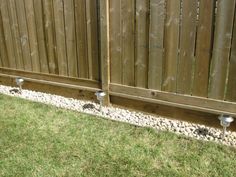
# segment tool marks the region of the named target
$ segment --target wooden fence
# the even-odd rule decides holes
[[[99,64],[98,37],[97,2],[93,0],[64,0],[66,1],[58,0],[0,0],[1,10],[0,26],[1,54],[1,66],[3,67],[28,71],[54,74],[58,75],[95,80],[99,80]]]
[[[20,76],[38,80],[52,81],[58,84],[62,83],[77,86],[81,89],[88,89],[92,90],[103,89],[108,93],[107,102],[113,97],[120,97],[137,100],[194,110],[220,114],[221,113],[236,115],[236,0],[0,0],[0,74],[5,75]]]

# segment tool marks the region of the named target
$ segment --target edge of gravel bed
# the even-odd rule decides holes
[[[21,94],[16,91],[19,88],[0,85],[0,93],[7,95],[21,98],[55,106],[59,108],[63,108],[68,109],[101,117],[108,119],[117,121],[124,122],[138,126],[145,127],[150,127],[160,131],[169,131],[177,134],[182,135],[200,140],[210,141],[230,146],[236,148],[236,132],[228,131],[227,132],[225,139],[221,138],[222,131],[221,130],[203,125],[191,123],[183,121],[175,120],[171,120],[163,117],[147,114],[142,112],[138,112],[133,110],[128,110],[112,106],[107,107],[103,107],[103,111],[99,113],[99,104],[92,101],[78,100],[79,99],[67,98],[62,96],[29,90],[23,89]],[[15,92],[11,92],[11,90],[15,90]]]

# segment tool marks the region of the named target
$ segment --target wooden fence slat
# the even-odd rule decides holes
[[[82,78],[89,78],[88,68],[88,64],[87,41],[87,32],[86,13],[86,5],[84,0],[75,0],[75,13],[76,29],[77,47],[78,59],[79,77]]]
[[[234,19],[234,24],[233,37],[231,49],[230,64],[229,70],[228,83],[226,96],[226,100],[231,101],[232,101],[236,102],[236,14],[235,12]]]
[[[86,8],[87,26],[87,34],[88,48],[89,74],[89,78],[95,80],[99,80],[99,69],[98,71],[99,64],[99,60],[98,53],[99,55],[98,48],[98,28],[97,19],[98,21],[97,14],[97,1],[93,0],[86,0]]]
[[[16,11],[15,0],[8,0],[7,3],[8,1],[9,17],[11,26],[12,36],[13,45],[15,50],[16,64],[16,68],[19,69],[23,70],[24,69],[24,65],[22,55],[21,43],[20,39],[19,28],[17,17]]]
[[[123,84],[125,85],[134,86],[134,40],[135,42],[134,35],[135,26],[134,23],[135,19],[134,18],[135,12],[134,14],[135,5],[135,1],[133,0],[122,0],[122,8],[121,6],[122,12],[121,11],[122,17],[122,48],[123,72]]]
[[[165,6],[165,0],[151,0],[150,3],[150,26],[149,45],[150,43],[149,50],[149,61],[148,82],[148,88],[152,89],[161,90],[162,85],[163,69],[163,60],[164,40],[164,36]]]
[[[109,21],[109,0],[101,0],[100,3],[100,26],[100,35],[101,41],[100,39],[101,53],[101,62],[102,84],[102,89],[106,94],[104,101],[104,103],[107,107],[109,105],[110,101],[109,91],[110,75],[110,58],[109,33],[109,26],[110,28]]]
[[[147,88],[147,82],[148,76],[147,78],[148,68],[148,36],[149,30],[148,32],[149,26],[149,1],[137,0],[136,3],[136,27],[135,25],[136,30],[135,35],[135,85],[136,87],[140,87]]]
[[[6,45],[7,53],[9,61],[9,64],[10,68],[16,68],[16,64],[15,51],[14,49],[12,36],[10,22],[9,18],[9,14],[7,5],[7,1],[5,0],[0,0],[0,7],[2,19],[4,33]]]
[[[200,0],[199,13],[199,19],[197,32],[196,53],[195,71],[194,78],[192,94],[198,96],[207,97],[208,91],[208,83],[210,64],[211,57],[212,43],[213,21],[215,7],[214,5],[215,1],[213,0],[204,1],[206,0]]]
[[[111,58],[110,63],[111,71],[110,69],[111,75],[111,82],[113,83],[117,83],[121,84],[122,82],[122,45],[121,41],[122,43],[121,18],[121,0],[110,0],[110,56]]]
[[[219,99],[224,99],[226,81],[228,64],[230,52],[231,42],[233,24],[234,18],[233,20],[234,15],[235,5],[235,0],[227,0],[229,1],[220,0],[218,3],[216,19],[216,23],[214,39],[213,54],[211,66],[209,96],[210,98]]]
[[[1,55],[0,56],[0,67],[4,66],[3,65]]]
[[[41,72],[45,73],[49,73],[48,62],[47,58],[45,38],[44,29],[43,12],[42,0],[34,0],[35,19],[37,34],[38,47],[39,53],[39,55]]]
[[[2,61],[1,53],[0,53],[0,67],[3,67],[3,62]],[[0,51],[1,52],[1,51]]]
[[[63,0],[55,0],[53,1],[54,11],[55,26],[56,38],[56,45],[57,53],[58,67],[59,75],[68,76],[67,56],[66,47],[66,39],[65,32],[64,15],[64,11]]]
[[[180,0],[167,0],[166,5],[166,10],[165,31],[165,35],[164,46],[165,50],[164,54],[163,73],[163,79],[162,90],[170,92],[176,92],[177,68],[178,60],[178,56],[179,36],[179,31],[180,11]]]
[[[45,35],[46,49],[48,61],[49,73],[53,74],[57,74],[59,73],[58,69],[58,65],[56,55],[55,56],[56,50],[55,31],[53,16],[53,0],[43,0],[44,18],[44,27]]]
[[[19,27],[20,37],[22,52],[23,61],[25,70],[30,71],[32,71],[32,64],[30,48],[29,38],[27,24],[25,8],[24,4],[24,0],[15,0],[16,6],[16,10],[18,19],[18,23]]]
[[[38,49],[37,34],[35,20],[35,18],[33,2],[32,0],[26,0],[24,1],[25,3],[26,17],[28,29],[29,39],[30,47],[31,51],[30,55],[31,53],[32,64],[32,68],[34,72],[40,72],[40,66],[39,53]]]
[[[0,14],[0,44],[1,42],[0,49],[0,54],[3,68],[4,67],[9,67],[9,59],[8,59],[6,46],[4,32],[2,18],[1,12]]]
[[[77,57],[76,44],[75,27],[74,2],[73,0],[64,0],[64,4],[65,20],[65,27],[66,37],[66,41],[68,64],[68,75],[74,77],[78,77],[78,70]]]
[[[183,0],[182,3],[183,3],[182,12],[182,20],[180,38],[180,50],[178,66],[177,81],[177,93],[187,94],[191,95],[191,88],[193,76],[194,53],[195,51],[195,43],[197,16],[197,0]]]

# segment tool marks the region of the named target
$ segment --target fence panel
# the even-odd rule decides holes
[[[110,44],[111,58],[111,83],[164,91],[175,93],[206,97],[223,100],[225,98],[228,67],[230,58],[230,50],[234,54],[233,46],[231,46],[231,39],[233,28],[233,24],[235,9],[235,0],[225,1],[217,0],[202,1],[204,0],[160,0],[138,1],[129,0],[124,2],[125,1],[111,1],[110,10],[111,20],[110,18],[111,40]]]
[[[0,0],[0,10],[1,17],[0,21],[1,41],[1,65],[8,68],[41,73],[45,73],[77,78],[81,78],[100,81],[100,67],[98,27],[99,24],[98,15],[98,1],[76,0]]]

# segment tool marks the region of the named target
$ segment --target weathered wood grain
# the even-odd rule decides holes
[[[100,40],[101,50],[101,62],[102,84],[102,89],[106,94],[105,98],[104,99],[104,103],[105,105],[109,105],[110,103],[109,88],[110,80],[110,62],[109,37],[109,0],[101,0],[100,5],[100,34],[101,42]]]
[[[180,13],[180,0],[167,0],[166,3],[166,10],[165,31],[165,39],[164,43],[165,53],[164,52],[163,75],[162,90],[170,92],[176,92],[177,72],[178,59],[179,53],[178,54],[179,38],[179,33]]]
[[[82,0],[75,0],[75,12],[76,30],[77,48],[78,59],[78,63],[79,77],[82,78],[89,78],[89,74],[88,69],[89,71],[88,64],[88,52],[87,33],[87,28],[86,9],[86,1]]]
[[[58,63],[58,67],[59,75],[68,76],[68,62],[67,58],[66,41],[65,29],[64,16],[64,7],[63,0],[55,0],[53,1],[54,13],[55,31],[56,33],[56,51]]]
[[[135,86],[138,87],[147,88],[148,74],[148,56],[149,38],[148,40],[149,32],[149,1],[137,0],[136,3],[136,13],[135,11],[136,16],[135,17],[136,23],[135,30],[136,28],[135,37]]]
[[[183,0],[182,3],[183,7],[182,8],[181,33],[180,31],[180,51],[178,64],[177,83],[177,93],[187,94],[190,95],[191,93],[193,74],[193,66],[195,58],[194,59],[195,49],[195,38],[196,34],[197,12],[197,0]]]
[[[64,84],[74,85],[78,85],[84,87],[99,89],[101,89],[100,85],[98,81],[94,81],[92,80],[75,78],[63,76],[49,74],[47,73],[37,73],[30,71],[23,71],[14,69],[4,68],[0,67],[0,73],[7,75],[19,76],[25,78],[31,78],[37,80],[43,80],[52,82],[56,82]]]
[[[47,57],[46,44],[44,28],[44,22],[43,9],[42,0],[34,0],[34,4],[35,20],[37,36],[38,47],[39,55],[40,64],[41,72],[45,73],[49,73],[48,61]]]
[[[24,65],[24,69],[28,71],[32,71],[32,67],[31,52],[30,47],[29,36],[27,24],[26,14],[24,0],[17,0],[15,1],[16,5],[16,10],[18,21],[20,37],[22,52],[23,61]]]
[[[22,55],[22,51],[20,37],[18,21],[16,11],[15,0],[8,0],[7,3],[8,3],[9,15],[10,22],[12,35],[13,48],[15,49],[16,64],[16,68],[19,69],[23,70],[24,69],[24,65]]]
[[[135,50],[134,52],[135,38],[135,12],[135,1],[133,0],[121,0],[122,4],[121,5],[122,12],[121,10],[122,18],[122,53],[123,67],[123,78],[122,78],[124,86],[125,85],[134,86],[135,82],[134,77],[134,56]]]
[[[151,0],[150,3],[150,28],[149,33],[150,31],[149,38],[149,45],[150,43],[149,50],[149,61],[148,80],[148,88],[152,89],[161,90],[162,86],[163,70],[163,59],[164,45],[164,41],[165,11],[165,0]]]
[[[197,29],[196,50],[195,72],[194,77],[193,87],[192,94],[198,96],[207,97],[208,91],[208,86],[209,74],[211,57],[213,34],[212,36],[214,21],[214,13],[215,7],[214,5],[215,1],[213,0],[204,1],[206,0],[200,0],[199,13],[199,20]]]
[[[43,0],[44,18],[44,23],[45,39],[47,55],[49,71],[50,74],[59,74],[58,67],[58,62],[56,56],[56,37],[54,20],[53,7],[53,0]]]
[[[0,54],[3,68],[4,67],[9,67],[9,59],[8,59],[6,46],[4,32],[2,18],[1,12],[0,14],[0,45],[1,43],[0,48]]]
[[[0,56],[0,67],[4,66],[3,65],[1,57],[1,54]]]
[[[117,83],[121,84],[122,82],[122,73],[123,75],[122,68],[122,32],[121,5],[121,0],[110,0],[110,45],[110,63],[111,71],[110,69],[111,75],[111,82],[113,83]]]
[[[229,72],[228,81],[226,97],[226,100],[236,102],[236,14],[235,12],[234,19],[234,23],[233,36],[231,48],[230,63]]]
[[[74,5],[74,1],[72,0],[65,0],[64,3],[65,24],[66,41],[67,59],[68,57],[67,63],[68,61],[68,75],[72,77],[78,77],[78,69],[77,56],[76,41],[75,26],[75,22]]]
[[[115,95],[119,96],[124,95],[127,97],[132,97],[136,99],[137,100],[141,100],[149,102],[163,104],[165,105],[177,107],[184,108],[192,110],[204,111],[205,112],[223,114],[223,113],[236,116],[236,103],[228,102],[223,102],[220,100],[209,99],[205,98],[192,96],[166,92],[148,89],[140,88],[135,88],[133,87],[116,84],[110,84],[110,91],[111,95]]]
[[[100,61],[99,63],[98,40],[98,26],[97,7],[97,1],[91,0],[86,0],[86,9],[87,27],[87,33],[88,51],[88,55],[89,73],[89,78],[95,80],[99,80],[99,70],[98,70]]]
[[[229,1],[219,0],[218,3],[216,18],[216,24],[215,28],[213,52],[211,67],[209,92],[208,96],[211,98],[222,100],[224,99],[227,73],[228,64],[229,60],[231,43],[233,25],[234,17],[235,4],[235,0],[227,0]]]
[[[31,0],[24,0],[25,6],[26,17],[28,30],[29,38],[30,48],[30,52],[32,63],[32,70],[35,72],[40,72],[41,70],[40,66],[39,51],[37,38],[37,34],[35,20],[34,8],[33,1]]]
[[[9,61],[9,67],[12,68],[16,68],[16,62],[15,51],[13,43],[13,36],[11,32],[11,28],[9,16],[9,13],[7,5],[7,1],[5,0],[0,0],[0,7],[2,19],[3,28],[6,45],[6,48]]]

